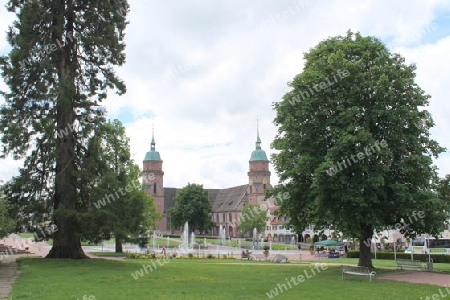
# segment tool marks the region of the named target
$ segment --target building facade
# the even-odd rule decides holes
[[[227,237],[235,237],[239,236],[239,231],[240,215],[243,208],[247,203],[253,203],[257,204],[266,203],[273,203],[273,199],[264,200],[264,191],[272,187],[270,181],[271,173],[269,169],[269,161],[265,152],[261,147],[261,140],[259,134],[259,130],[257,130],[257,137],[255,145],[255,149],[251,154],[249,162],[248,183],[223,189],[206,189],[213,210],[212,217],[212,221],[217,225],[210,234],[217,235],[221,225],[225,229]],[[174,199],[177,193],[182,188],[172,188],[164,186],[164,180],[163,161],[158,151],[156,151],[156,145],[153,133],[150,146],[150,150],[146,154],[143,163],[143,180],[147,194],[154,197],[156,206],[162,217],[156,226],[156,230],[161,233],[167,233],[179,230],[179,228],[171,228],[170,221],[170,217],[167,213],[167,210],[175,205]]]

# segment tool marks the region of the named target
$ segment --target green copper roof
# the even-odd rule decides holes
[[[258,150],[254,150],[251,155],[250,161],[268,161],[265,151],[260,149],[256,149]]]
[[[256,149],[252,152],[251,156],[250,161],[268,161],[267,156],[264,150],[261,149],[261,140],[259,136],[259,130],[258,128],[257,132]]]
[[[159,152],[155,151],[151,151],[147,152],[145,156],[144,161],[161,161],[161,160]]]
[[[155,145],[154,134],[152,134],[151,147],[150,151],[146,153],[144,160],[145,161],[161,161],[161,158],[159,152],[155,150]]]

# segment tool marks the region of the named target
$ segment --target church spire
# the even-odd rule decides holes
[[[152,137],[150,145],[150,151],[147,152],[145,157],[144,160],[145,161],[162,161],[160,155],[158,151],[156,151],[155,146],[156,145],[154,137],[154,126],[152,123]]]
[[[256,149],[259,150],[261,149],[261,140],[259,134],[259,120],[257,116],[257,136],[256,145]]]
[[[255,149],[252,153],[251,156],[250,161],[268,161],[267,156],[264,150],[262,150],[261,145],[261,141],[259,133],[259,118],[257,118],[257,137],[255,145]]]
[[[155,151],[155,147],[154,132],[154,124],[152,124],[152,133],[151,148],[150,146],[151,150],[151,151]]]

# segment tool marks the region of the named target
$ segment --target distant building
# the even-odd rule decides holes
[[[248,183],[233,187],[222,189],[206,189],[213,209],[212,219],[216,224],[216,228],[212,230],[211,234],[217,235],[219,226],[223,226],[226,231],[226,236],[237,237],[240,220],[239,218],[243,207],[248,203],[262,204],[264,197],[264,191],[272,187],[270,179],[269,161],[265,152],[261,147],[261,141],[258,129],[255,149],[251,154],[249,162]],[[171,228],[170,221],[170,216],[167,214],[167,210],[175,205],[174,198],[181,188],[172,188],[164,186],[164,179],[163,162],[159,153],[156,149],[155,144],[154,134],[152,134],[150,149],[146,154],[143,163],[143,176],[147,194],[153,196],[158,210],[162,214],[162,218],[158,223],[156,227],[158,231],[163,233],[172,232],[180,228]],[[268,199],[268,203],[273,203],[273,199]]]
[[[288,218],[286,217],[276,216],[275,213],[278,209],[278,206],[272,206],[268,211],[268,216],[266,224],[266,229],[264,234],[264,238],[268,240],[268,241],[286,243],[292,243],[297,244],[298,240],[297,234],[292,230],[287,228]]]

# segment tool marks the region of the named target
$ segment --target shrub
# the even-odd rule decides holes
[[[431,259],[432,258],[434,263],[450,263],[450,255],[431,255]],[[394,253],[392,252],[381,252],[377,251],[377,259],[383,259],[394,260]],[[414,260],[419,260],[423,262],[427,262],[429,255],[427,254],[414,254],[413,257]],[[396,257],[399,259],[411,259],[411,254],[409,253],[405,253],[401,252],[403,253],[396,253]],[[359,258],[359,251],[348,251],[347,254],[347,258]],[[373,251],[371,254],[372,258],[373,260],[375,256],[374,252]]]
[[[207,257],[208,259],[212,259],[215,257],[211,254],[208,254]]]
[[[161,236],[164,238],[168,237],[171,238],[181,238],[181,235],[170,234],[166,234],[166,235]]]
[[[189,253],[188,256],[188,258],[192,259],[194,255],[191,253]]]
[[[156,254],[152,254],[136,253],[126,253],[126,258],[131,259],[153,259],[157,258],[157,256]]]

